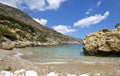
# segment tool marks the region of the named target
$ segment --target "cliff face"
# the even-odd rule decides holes
[[[99,30],[101,31],[97,32],[87,35],[83,41],[84,47],[83,47],[85,51],[86,52],[91,55],[102,56],[120,56],[120,23],[118,23],[115,27],[115,29],[111,30],[111,31],[107,29]]]
[[[52,29],[47,27],[48,26],[44,26],[40,24],[35,21],[25,13],[18,9],[5,5],[0,3],[0,41],[1,45],[0,43],[0,48],[3,47],[9,47],[16,46],[16,47],[32,45],[44,45],[51,44],[49,45],[53,44],[65,42],[74,41],[81,41],[81,39],[77,39],[72,37],[66,36],[60,33],[59,33]],[[8,46],[12,41],[13,45],[12,46]],[[43,43],[45,44],[40,44]],[[5,45],[2,45],[3,44]]]

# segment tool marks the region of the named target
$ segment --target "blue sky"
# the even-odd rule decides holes
[[[99,30],[104,28],[113,29],[115,25],[119,22],[120,22],[120,10],[119,12],[120,4],[120,0],[0,0],[0,3],[3,3],[12,6],[16,8],[18,8],[27,13],[31,17],[39,23],[44,24],[42,25],[47,26],[54,29],[55,30],[64,34],[67,35],[79,38],[84,38],[85,36],[86,35],[90,33],[95,32]]]

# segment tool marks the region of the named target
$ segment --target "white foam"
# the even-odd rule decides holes
[[[34,53],[32,52],[27,52],[28,55],[32,55]]]
[[[39,63],[42,64],[66,64],[68,62],[42,62],[44,63]]]
[[[95,64],[97,62],[87,61],[82,61],[82,63],[89,64]]]
[[[14,56],[19,58],[24,55],[24,54],[17,51],[16,50],[16,54]]]

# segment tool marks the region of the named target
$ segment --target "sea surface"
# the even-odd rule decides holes
[[[87,63],[92,63],[97,62],[106,63],[104,62],[109,63],[114,63],[112,62],[119,63],[120,63],[120,58],[118,57],[102,57],[88,56],[84,55],[83,50],[83,45],[81,44],[58,44],[60,45],[47,46],[31,47],[22,48],[21,51],[24,55],[23,54],[22,58],[32,61],[41,62],[68,62],[68,61],[70,62],[75,61],[79,61]]]

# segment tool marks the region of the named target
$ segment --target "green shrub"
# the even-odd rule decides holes
[[[0,26],[0,36],[3,36],[13,41],[17,40],[17,38],[15,34],[11,32],[8,28]]]
[[[10,17],[0,14],[0,20],[7,20],[10,21],[12,24],[16,24],[16,23],[19,24],[20,26],[15,26],[15,25],[8,25],[9,27],[12,27],[15,28],[16,27],[24,31],[26,31],[32,33],[35,32],[35,29],[31,25],[25,24],[24,22],[22,22],[11,17]],[[20,27],[21,26],[21,27]]]
[[[26,33],[21,31],[16,31],[16,35],[17,33],[20,37],[25,38],[26,37]]]
[[[37,39],[38,41],[43,42],[47,42],[46,37],[45,35],[39,35],[39,37]]]
[[[0,43],[5,41],[2,35],[0,35]]]

